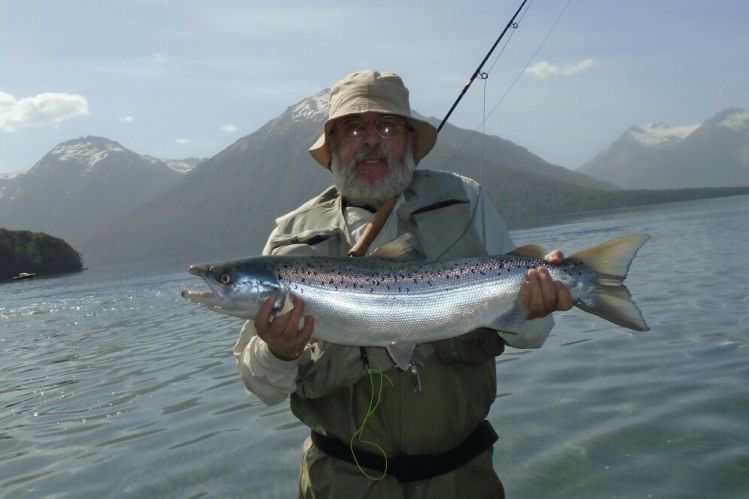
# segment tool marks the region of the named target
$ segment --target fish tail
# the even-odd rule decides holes
[[[595,286],[593,291],[579,298],[575,303],[578,308],[603,318],[613,323],[638,331],[645,331],[649,330],[640,310],[632,299],[629,291],[623,283],[631,264],[637,252],[650,237],[646,234],[633,234],[614,239],[578,252],[570,256],[569,260],[578,260],[594,271]]]

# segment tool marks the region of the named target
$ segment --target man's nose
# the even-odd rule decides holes
[[[369,123],[366,127],[363,134],[363,142],[369,146],[375,146],[379,144],[382,139],[376,129],[376,125],[373,123]]]

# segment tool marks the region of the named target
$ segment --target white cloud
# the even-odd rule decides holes
[[[0,91],[0,130],[7,132],[14,132],[17,128],[32,127],[37,127],[60,122],[78,116],[89,115],[88,101],[84,96],[64,93],[42,93],[35,96],[18,99],[7,93]]]
[[[553,65],[547,61],[541,61],[529,67],[525,71],[525,73],[539,79],[544,79],[553,76],[571,76],[592,67],[593,63],[593,59],[585,59],[575,63],[569,63],[562,66]]]
[[[227,124],[223,126],[219,129],[226,133],[234,133],[238,131],[239,131],[239,127],[233,124]]]
[[[178,138],[177,140],[176,138],[176,143],[181,144],[189,144],[190,142],[190,140],[186,138]]]
[[[124,123],[132,123],[136,120],[135,119],[134,117],[130,115],[127,115],[120,118],[118,120]]]

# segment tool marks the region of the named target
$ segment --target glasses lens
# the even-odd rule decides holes
[[[404,125],[403,121],[395,117],[387,116],[380,119],[376,124],[377,131],[382,138],[392,138],[401,135],[404,129]]]
[[[348,138],[358,138],[363,136],[366,126],[360,119],[352,118],[344,121],[340,124],[344,136]]]
[[[389,139],[402,136],[407,126],[403,119],[393,116],[385,116],[376,121],[374,125],[376,131],[380,137]],[[369,124],[358,118],[350,118],[341,122],[340,127],[344,136],[349,139],[359,139],[363,137]]]

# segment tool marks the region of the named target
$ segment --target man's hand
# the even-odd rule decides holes
[[[292,297],[293,309],[285,314],[272,318],[271,317],[274,302],[273,298],[266,300],[261,306],[255,318],[254,323],[258,335],[267,343],[270,350],[275,356],[282,360],[293,360],[298,358],[302,353],[312,334],[314,326],[314,317],[305,315],[302,329],[299,329],[299,323],[304,310],[304,303],[296,297]]]
[[[553,281],[547,269],[543,266],[527,271],[526,279],[519,292],[517,302],[525,306],[529,310],[528,320],[544,317],[557,310],[562,311],[572,309],[573,301],[569,291],[562,283]],[[543,258],[552,265],[559,265],[565,257],[560,250],[554,250]]]

